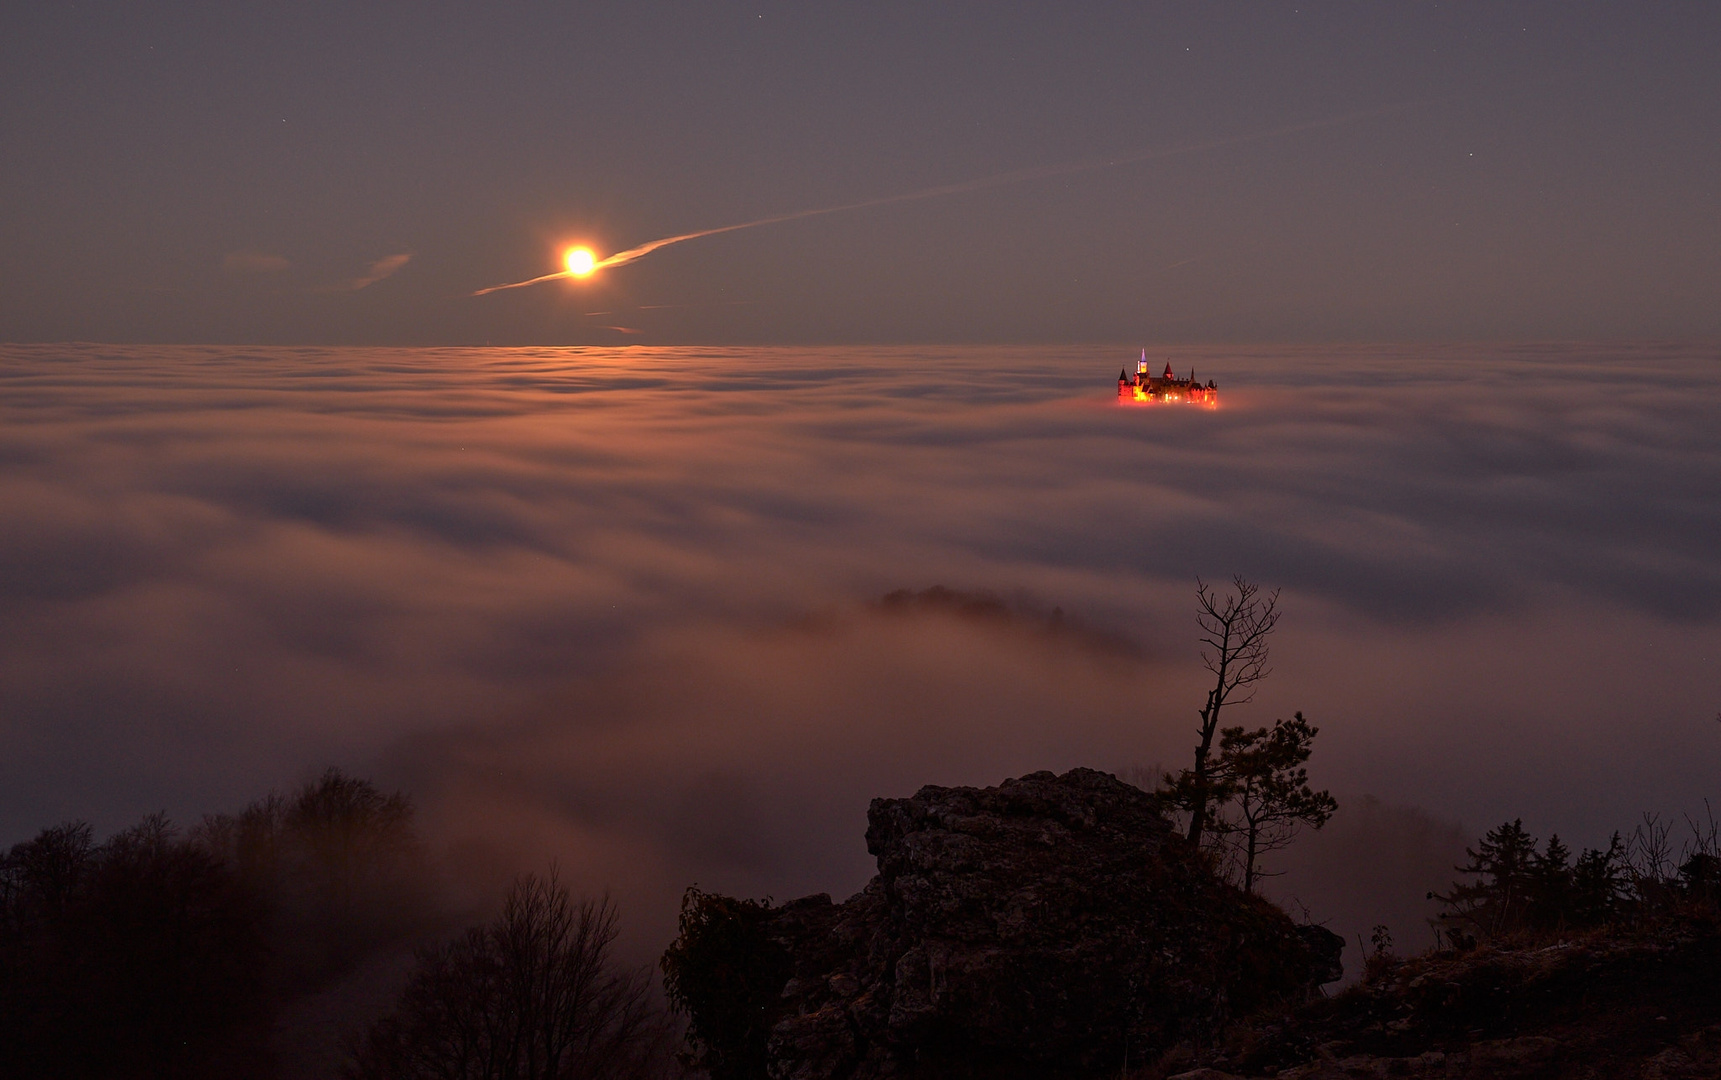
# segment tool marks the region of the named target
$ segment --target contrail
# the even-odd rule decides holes
[[[1395,112],[1417,104],[1414,100],[1329,118],[1166,149],[1144,150],[1127,154],[1031,168],[899,194],[821,208],[798,211],[649,241],[636,247],[609,255],[593,264],[593,271],[626,265],[666,246],[709,236],[795,220],[959,194],[1030,181],[1112,168],[1124,165],[1183,156],[1301,132],[1343,125]],[[565,270],[526,280],[480,289],[470,295],[476,296],[576,276]]]

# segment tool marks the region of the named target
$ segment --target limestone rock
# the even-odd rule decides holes
[[[766,931],[794,960],[768,1047],[773,1080],[843,1080],[1115,1076],[1124,1060],[1143,1063],[1181,1038],[1210,1038],[1229,1019],[1264,1003],[1298,996],[1339,975],[1340,938],[1317,928],[1300,928],[1275,906],[1225,884],[1172,830],[1147,794],[1106,774],[1080,768],[1060,776],[1039,772],[989,789],[926,787],[909,799],[875,799],[869,813],[868,843],[879,873],[861,894],[838,906],[822,895],[792,902],[774,911]]]

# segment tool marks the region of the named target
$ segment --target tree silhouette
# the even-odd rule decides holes
[[[1468,863],[1455,869],[1476,879],[1468,883],[1454,883],[1448,894],[1430,894],[1447,906],[1440,919],[1445,922],[1466,924],[1486,938],[1523,925],[1529,904],[1537,841],[1523,827],[1520,818],[1488,831],[1474,849],[1466,849]]]
[[[207,816],[195,834],[200,843],[223,859],[241,879],[269,898],[273,935],[281,945],[278,975],[285,988],[307,989],[340,974],[375,949],[423,928],[430,918],[427,875],[413,823],[414,809],[405,794],[384,792],[371,783],[332,768],[287,796],[272,794],[251,804],[239,813]]]
[[[1624,848],[1620,834],[1616,830],[1606,849],[1587,849],[1581,853],[1573,868],[1571,896],[1572,915],[1576,924],[1590,926],[1604,924],[1616,914],[1624,889]]]
[[[660,1015],[650,1002],[645,973],[619,971],[610,958],[618,916],[607,900],[572,900],[553,871],[548,877],[524,875],[511,886],[499,917],[442,947],[420,951],[418,964],[394,1011],[374,1024],[353,1049],[345,1074],[350,1080],[634,1080],[651,1074],[654,1050],[663,1038]]]
[[[1468,863],[1455,869],[1473,879],[1454,883],[1448,892],[1427,894],[1444,905],[1436,920],[1454,941],[1496,938],[1527,930],[1551,930],[1605,924],[1619,913],[1623,890],[1624,846],[1616,832],[1605,849],[1585,849],[1573,863],[1569,848],[1554,834],[1539,851],[1537,840],[1524,829],[1519,819],[1487,831],[1475,849],[1467,849]]]
[[[1532,922],[1564,922],[1573,906],[1574,878],[1570,850],[1559,838],[1557,834],[1551,834],[1543,850],[1532,858],[1529,875],[1528,915]]]
[[[1277,720],[1272,727],[1247,731],[1240,726],[1223,729],[1214,774],[1227,797],[1221,813],[1215,816],[1216,831],[1231,836],[1245,891],[1252,893],[1261,874],[1259,859],[1265,854],[1288,846],[1302,827],[1321,828],[1338,808],[1330,792],[1311,789],[1306,766],[1318,731],[1298,712],[1291,721]]]
[[[689,888],[683,898],[678,937],[661,959],[665,989],[671,1003],[688,1017],[686,1063],[707,1072],[713,1080],[755,1080],[766,1075],[768,1038],[773,1014],[790,973],[790,958],[784,950],[766,937],[763,926],[773,910],[765,902],[732,898]]]
[[[263,907],[258,898],[209,851],[180,837],[163,816],[155,815],[97,846],[85,824],[47,829],[34,840],[14,846],[0,861],[0,1069],[31,1077],[199,1077],[231,1074],[237,1060],[256,1060],[252,1043],[264,1003]]]
[[[1268,676],[1268,639],[1278,623],[1278,590],[1263,596],[1258,585],[1238,576],[1233,577],[1234,593],[1219,593],[1197,578],[1197,612],[1203,663],[1216,680],[1201,711],[1193,769],[1188,771],[1182,787],[1185,810],[1189,812],[1188,839],[1199,846],[1208,827],[1211,803],[1228,794],[1221,779],[1213,777],[1210,757],[1222,710],[1227,704],[1244,704],[1253,698],[1253,686]]]

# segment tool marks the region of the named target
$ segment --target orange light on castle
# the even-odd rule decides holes
[[[1161,376],[1151,375],[1144,349],[1133,380],[1126,372],[1120,371],[1118,386],[1118,402],[1122,405],[1185,404],[1214,409],[1218,408],[1218,392],[1216,383],[1210,380],[1204,385],[1196,380],[1193,370],[1187,378],[1177,378],[1168,362]]]

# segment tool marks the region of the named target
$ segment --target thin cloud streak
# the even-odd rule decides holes
[[[357,292],[388,278],[407,265],[413,257],[409,252],[384,257],[371,263],[365,275],[350,280],[340,287],[340,291]]]
[[[1414,106],[1418,102],[1406,102],[1263,131],[1225,137],[1168,149],[1149,149],[1126,154],[1030,168],[910,192],[821,208],[804,210],[658,239],[605,257],[595,264],[593,271],[624,266],[665,247],[700,238],[808,218],[970,193],[1009,185],[1185,156],[1299,133],[1344,125],[1391,114]],[[583,276],[565,270],[522,281],[480,289],[469,295],[476,297],[551,281]]]

